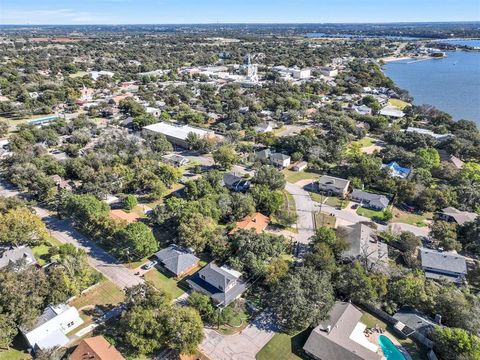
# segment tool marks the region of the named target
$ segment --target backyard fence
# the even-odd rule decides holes
[[[429,349],[433,349],[433,342],[429,339],[420,333],[416,331],[409,335],[408,336],[399,330],[394,326],[398,321],[398,320],[384,311],[373,306],[369,304],[363,304],[362,306],[367,310],[375,315],[387,323],[387,324],[392,325],[392,327],[397,334],[403,337],[408,337],[417,343],[426,347]]]

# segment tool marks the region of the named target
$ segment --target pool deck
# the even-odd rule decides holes
[[[378,338],[381,334],[389,338],[392,342],[404,356],[406,360],[413,360],[409,353],[406,350],[398,341],[392,334],[387,331],[386,331],[382,334],[375,332],[371,335],[368,338],[369,341],[373,343],[379,347],[379,352],[383,354],[381,346],[379,346]]]

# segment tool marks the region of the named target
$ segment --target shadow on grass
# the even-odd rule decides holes
[[[299,357],[303,359],[312,359],[304,352],[303,347],[309,336],[312,330],[312,329],[308,328],[303,331],[291,337],[291,345],[292,353]]]

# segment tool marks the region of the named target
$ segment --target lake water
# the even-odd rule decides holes
[[[425,104],[430,104],[448,113],[456,120],[462,119],[473,120],[480,126],[480,52],[475,51],[469,52],[457,51],[455,52],[447,52],[447,58],[420,61],[404,60],[387,63],[383,67],[386,74],[401,88],[407,90],[414,99],[414,103],[418,105]]]
[[[438,42],[441,42],[456,45],[464,46],[468,46],[476,48],[480,48],[480,39],[447,39],[443,40],[438,40]]]

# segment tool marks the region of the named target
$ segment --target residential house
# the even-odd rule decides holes
[[[159,118],[161,114],[161,110],[157,108],[153,107],[146,107],[145,109],[147,113],[153,115],[153,116]]]
[[[368,226],[362,223],[358,223],[348,226],[343,226],[338,229],[339,236],[340,236],[350,245],[349,249],[342,253],[342,258],[346,260],[360,260],[364,265],[372,270],[383,271],[388,268],[388,248],[386,244],[378,241],[375,235],[375,230]]]
[[[304,161],[297,163],[293,168],[293,170],[298,172],[301,171],[305,170],[307,168],[308,164],[306,161]]]
[[[219,267],[212,261],[186,281],[194,291],[202,292],[210,297],[217,306],[222,307],[227,306],[242,295],[246,289],[246,283],[241,280],[242,273],[239,272],[224,266]]]
[[[114,76],[114,73],[109,71],[90,71],[89,76],[95,81],[102,76],[105,76],[111,78]]]
[[[474,221],[478,216],[478,214],[471,212],[462,211],[457,209],[453,207],[446,207],[436,214],[438,219],[443,220],[449,222],[453,222],[459,224],[457,225],[462,225],[468,222]]]
[[[447,162],[451,164],[457,169],[459,170],[462,169],[465,163],[460,159],[453,155],[449,154],[444,150],[439,150],[439,153],[441,160]]]
[[[372,109],[369,107],[365,105],[361,105],[359,106],[354,106],[352,107],[352,111],[360,115],[366,116],[367,115],[372,115]]]
[[[267,148],[267,149],[262,150],[255,153],[256,160],[257,159],[261,161],[265,161],[268,160],[271,154],[271,150]]]
[[[236,227],[229,233],[231,234],[240,230],[248,230],[252,229],[258,234],[262,233],[268,226],[270,221],[269,217],[268,217],[258,212],[253,214],[248,215],[244,218],[236,223]]]
[[[396,119],[403,118],[405,115],[405,113],[401,110],[393,106],[389,106],[387,105],[379,111],[379,114],[385,116]]]
[[[278,153],[272,153],[270,156],[270,163],[275,166],[282,168],[285,168],[289,166],[290,164],[291,159],[290,156],[284,154]]]
[[[354,189],[351,195],[351,200],[360,203],[362,207],[372,209],[378,211],[384,211],[389,204],[390,200],[384,195],[372,193],[356,189]]]
[[[403,306],[400,310],[396,312],[393,316],[399,322],[394,326],[400,330],[408,336],[414,333],[414,332],[418,332],[424,336],[428,336],[431,331],[439,324],[440,317],[437,317],[437,322],[430,319],[428,317],[417,310],[409,306]],[[404,331],[406,326],[411,331]],[[401,323],[404,326],[400,326]]]
[[[244,179],[244,178],[233,173],[225,173],[223,177],[223,185],[228,189],[235,192],[243,192],[247,191],[250,187],[251,184],[249,180]]]
[[[21,246],[20,247],[8,248],[0,248],[0,269],[7,267],[9,265],[13,265],[22,260],[24,265],[28,266],[37,264],[36,260],[30,247]]]
[[[200,259],[197,257],[190,251],[176,245],[170,245],[170,246],[159,251],[155,255],[156,257],[164,268],[176,276],[180,277],[188,273],[196,267],[197,267]]]
[[[459,284],[463,283],[467,274],[467,267],[465,258],[455,252],[442,252],[431,249],[424,248],[420,248],[421,265],[424,271],[426,277],[438,280],[445,280]]]
[[[368,340],[363,333],[367,326],[360,322],[363,313],[350,303],[344,302],[336,302],[329,315],[328,319],[321,322],[318,326],[314,328],[302,349],[313,358],[319,360],[381,360],[382,356],[380,355],[378,346]]]
[[[273,123],[269,121],[270,122],[265,122],[261,123],[254,128],[255,132],[259,134],[270,132],[273,130]]]
[[[329,194],[333,194],[337,195],[341,197],[345,197],[348,191],[348,186],[349,188],[350,181],[345,179],[324,175],[320,177],[317,183],[319,191],[323,193]]]
[[[178,154],[167,154],[162,157],[165,161],[174,165],[178,167],[186,165],[189,161],[189,159],[185,157]]]
[[[42,350],[51,348],[64,346],[70,342],[70,339],[65,335],[84,323],[79,314],[76,308],[65,304],[61,304],[59,305],[50,305],[46,308],[41,316],[37,320],[34,326],[28,329],[24,328],[20,330],[31,348],[35,350]]]
[[[321,67],[320,70],[321,74],[328,77],[334,77],[338,75],[338,70],[334,68],[326,66],[325,67]]]
[[[404,179],[408,178],[411,172],[410,168],[401,167],[397,162],[393,161],[385,165],[382,164],[382,168],[388,168],[389,172],[389,173],[392,177],[396,177]]]
[[[74,351],[73,351],[69,357],[69,360],[126,360],[117,349],[111,344],[102,336],[94,336],[96,337],[87,338],[81,341]]]
[[[174,125],[162,122],[161,122],[143,127],[143,131],[149,133],[162,134],[166,136],[167,140],[173,144],[184,148],[188,147],[187,139],[189,134],[193,133],[194,134],[201,138],[216,138],[217,136],[213,131],[194,127],[187,125]]]
[[[453,134],[448,133],[446,134],[437,134],[430,130],[421,128],[413,127],[408,127],[405,131],[405,132],[410,133],[416,133],[433,137],[439,141],[443,141],[453,137]]]

